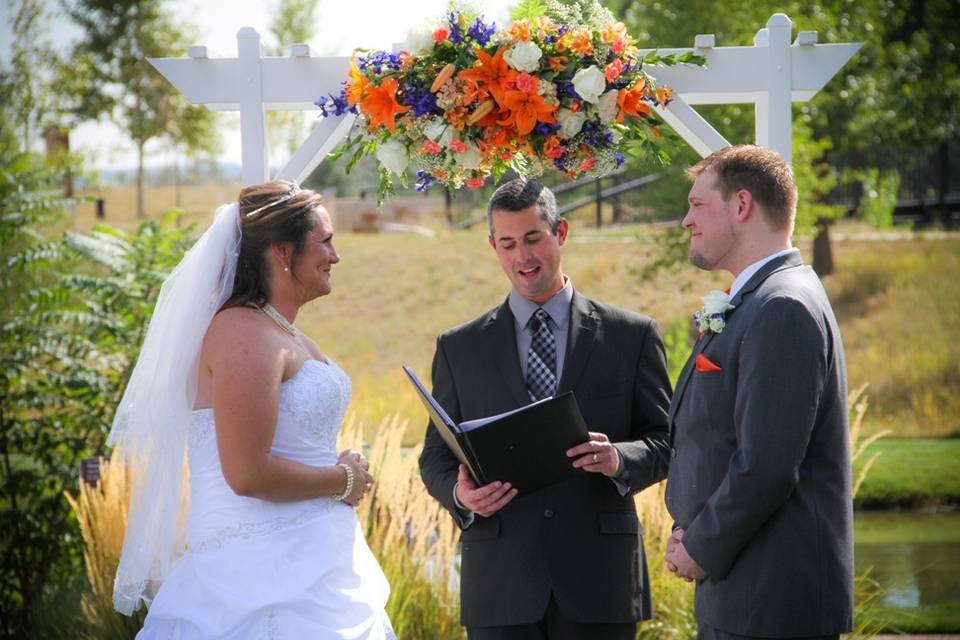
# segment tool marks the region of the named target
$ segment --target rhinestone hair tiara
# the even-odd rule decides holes
[[[290,190],[279,198],[245,214],[245,218],[250,218],[256,214],[274,206],[284,203],[297,195],[301,192],[301,188],[296,181],[292,181],[292,186]]]

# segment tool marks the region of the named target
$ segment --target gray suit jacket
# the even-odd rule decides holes
[[[521,494],[491,518],[478,517],[461,535],[461,622],[470,627],[528,624],[542,619],[552,592],[561,611],[570,619],[586,623],[628,623],[650,617],[650,589],[638,518],[631,495],[621,496],[611,480],[599,474],[583,472],[568,480],[526,495]],[[573,390],[589,429],[606,433],[622,455],[634,492],[665,478],[668,461],[667,416],[670,393],[663,344],[656,326],[649,318],[590,300],[575,292],[572,302],[566,357],[557,393]],[[438,337],[433,364],[433,395],[456,422],[501,413],[529,403],[519,363],[513,317],[507,302],[485,314]],[[461,523],[452,497],[459,464],[432,425],[427,430],[420,462],[421,474],[428,491]]]
[[[709,576],[697,584],[695,606],[698,621],[731,633],[765,637],[796,637],[834,634],[851,629],[853,574],[851,467],[848,436],[846,369],[838,325],[819,279],[795,251],[765,264],[734,297],[722,334],[707,333],[697,343],[679,379],[670,414],[672,454],[666,496],[667,506],[678,527],[685,528],[684,546]],[[701,354],[723,369],[719,372],[698,371],[695,359]]]

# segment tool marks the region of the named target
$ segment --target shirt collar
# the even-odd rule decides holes
[[[764,265],[778,257],[783,256],[796,250],[792,246],[791,248],[772,254],[753,263],[744,269],[735,279],[730,288],[729,295],[731,299],[736,296],[739,290],[749,281],[751,277],[759,271]]]
[[[508,300],[508,304],[519,329],[524,329],[532,316],[538,308],[542,307],[549,315],[554,324],[559,328],[565,327],[569,319],[573,293],[572,282],[569,277],[564,276],[565,284],[557,293],[541,306],[520,294],[512,288]]]

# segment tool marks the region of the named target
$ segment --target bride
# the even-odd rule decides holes
[[[373,486],[366,459],[356,451],[336,452],[336,435],[350,399],[350,381],[344,372],[293,325],[300,306],[331,291],[331,269],[338,261],[331,221],[317,194],[285,180],[243,188],[238,202],[218,208],[213,223],[165,282],[137,364],[115,419],[109,442],[133,472],[134,481],[125,540],[113,590],[117,610],[130,615],[143,600],[151,606],[138,638],[343,638],[376,640],[395,637],[384,610],[390,587],[365,541],[353,508]]]

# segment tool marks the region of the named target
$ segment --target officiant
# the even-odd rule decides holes
[[[654,322],[648,317],[598,302],[579,293],[561,268],[560,251],[569,238],[569,223],[558,215],[554,193],[535,180],[517,178],[498,187],[488,204],[489,243],[512,287],[504,303],[438,337],[432,368],[433,395],[456,423],[499,413],[551,396],[573,390],[590,431],[588,440],[566,452],[577,473],[567,480],[530,493],[521,493],[501,478],[479,487],[432,426],[428,426],[419,463],[424,484],[461,527],[461,619],[471,640],[567,638],[634,640],[637,623],[651,616],[650,590],[641,530],[632,495],[665,477],[669,459],[667,417],[671,393],[662,338]]]

